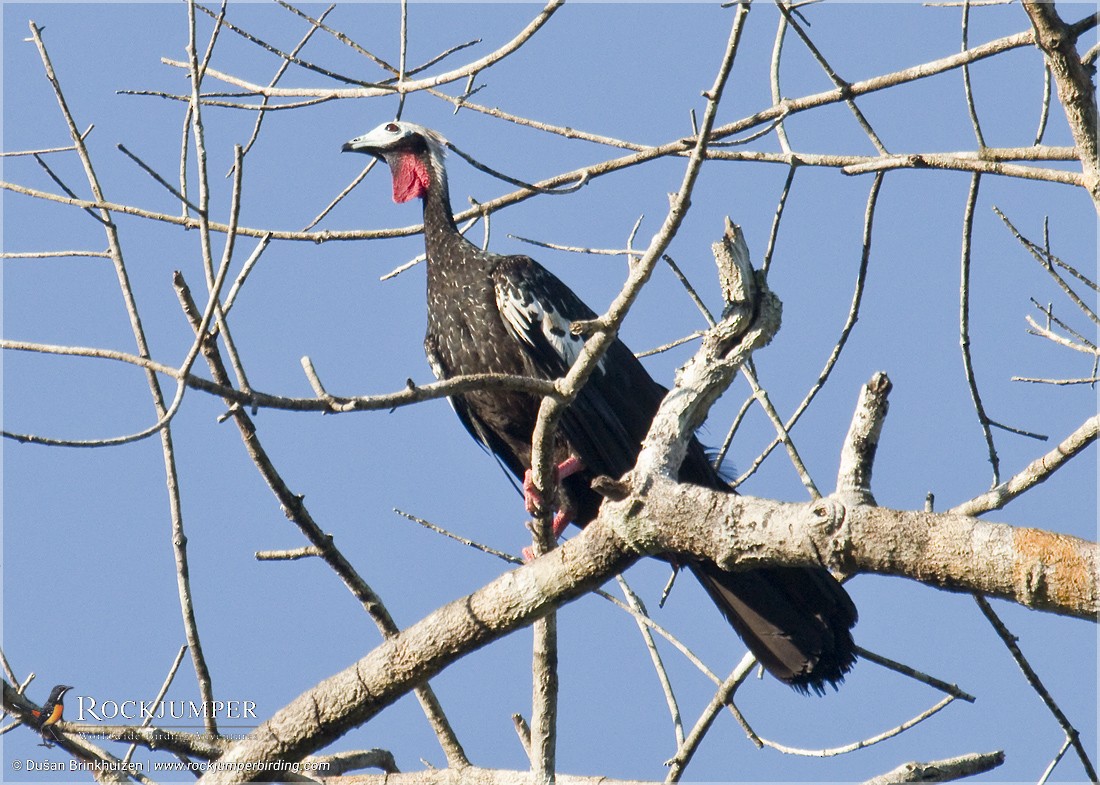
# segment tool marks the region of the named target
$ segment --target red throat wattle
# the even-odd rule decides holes
[[[414,198],[423,196],[428,190],[430,179],[427,167],[420,157],[412,153],[402,153],[390,159],[393,182],[393,198],[396,203],[402,203]]]

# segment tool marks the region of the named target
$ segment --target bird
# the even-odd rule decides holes
[[[57,737],[53,726],[62,720],[64,708],[63,700],[65,693],[72,689],[72,686],[60,684],[53,687],[45,703],[40,709],[31,709],[31,716],[32,724],[43,735],[43,741],[39,746],[53,747]]]
[[[445,160],[449,142],[436,131],[408,121],[393,120],[343,144],[342,151],[367,154],[390,166],[394,202],[422,199],[427,274],[427,327],[424,345],[430,367],[439,380],[475,373],[495,373],[554,380],[566,374],[584,346],[585,338],[570,330],[574,322],[595,319],[597,315],[559,278],[527,255],[497,255],[472,244],[458,231],[451,208]],[[703,558],[677,557],[694,575],[761,665],[776,678],[801,692],[823,694],[827,684],[836,689],[856,660],[851,629],[857,621],[857,609],[844,588],[824,567],[769,567],[730,572]],[[557,487],[553,527],[556,538],[570,522],[582,527],[596,518],[603,497],[591,487],[596,476],[621,477],[633,468],[644,438],[667,389],[656,381],[623,342],[616,338],[561,419],[554,445]],[[540,404],[538,395],[496,388],[451,395],[450,402],[467,431],[522,483],[528,512],[538,510],[540,503],[531,480],[532,437]],[[677,480],[726,492],[734,492],[710,460],[703,445],[693,435]]]

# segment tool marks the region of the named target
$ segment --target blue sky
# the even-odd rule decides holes
[[[38,674],[28,693],[38,701],[59,681],[100,700],[150,699],[183,641],[160,445],[153,438],[116,448],[61,449],[4,442],[4,649],[18,676]],[[943,510],[989,488],[987,452],[962,369],[958,322],[959,249],[969,173],[898,170],[883,181],[861,317],[829,382],[792,434],[818,486],[830,489],[859,386],[884,369],[896,385],[875,468],[875,494],[884,506],[919,510],[930,490]],[[397,507],[514,554],[527,542],[522,504],[496,464],[468,438],[444,401],[394,410],[333,416],[260,410],[259,436],[284,477],[404,626],[493,579],[503,564],[411,525],[392,511]],[[320,561],[256,562],[253,552],[303,545],[253,468],[220,401],[190,390],[173,424],[196,611],[218,698],[256,700],[261,719],[376,646],[379,633]],[[726,713],[686,773],[689,780],[860,780],[906,762],[1005,748],[1009,760],[986,780],[1035,781],[1061,745],[1062,735],[970,598],[897,579],[859,575],[848,586],[860,610],[857,643],[952,682],[974,695],[900,737],[857,753],[821,760],[756,750]],[[108,199],[175,214],[175,200],[116,149],[120,142],[176,183],[184,104],[119,90],[188,91],[184,73],[159,61],[184,58],[187,8],[181,4],[3,4],[3,148],[12,151],[66,145],[69,137],[26,27],[38,23],[79,128],[96,125],[88,141]],[[379,242],[273,243],[243,288],[229,319],[253,387],[281,395],[312,394],[298,360],[307,354],[333,394],[379,394],[432,378],[423,357],[423,268],[382,283],[378,278],[422,251],[415,236]],[[686,135],[720,59],[733,13],[714,4],[622,4],[568,4],[520,51],[478,76],[474,101],[520,115],[649,144]],[[985,407],[1001,423],[1051,436],[1045,443],[994,430],[1004,479],[1052,447],[1096,411],[1093,389],[1012,383],[1011,376],[1084,377],[1090,359],[1025,333],[1032,296],[1087,334],[1096,334],[992,212],[996,205],[1030,238],[1040,240],[1046,215],[1054,253],[1095,277],[1096,213],[1083,189],[987,176],[980,185],[972,266],[972,347]],[[676,746],[663,697],[633,620],[600,599],[587,596],[560,613],[562,705],[558,762],[562,772],[659,779]],[[869,178],[808,167],[797,171],[768,280],[785,305],[783,330],[755,360],[777,411],[788,416],[816,379],[845,320],[857,271]],[[491,249],[536,256],[601,311],[626,278],[622,257],[581,256],[526,246],[511,235],[581,246],[621,248],[640,215],[639,243],[653,235],[682,176],[684,160],[665,160],[595,180],[573,195],[531,199],[492,216]],[[243,226],[300,230],[361,170],[363,158],[339,155],[340,144],[393,116],[397,100],[383,97],[271,113],[245,164]],[[64,438],[105,438],[139,430],[155,421],[145,379],[135,368],[105,361],[4,352],[4,429]],[[108,259],[4,260],[4,336],[12,339],[133,351],[133,339]],[[762,735],[792,746],[818,748],[849,743],[894,726],[939,700],[935,691],[863,662],[836,695],[804,699],[771,679],[746,684],[737,701]],[[840,75],[854,82],[958,51],[961,9],[901,4],[827,4],[806,10],[814,40]],[[522,631],[447,668],[433,684],[473,762],[490,767],[524,768],[510,714],[530,712],[530,632]],[[728,215],[743,227],[755,261],[761,261],[787,168],[777,164],[706,163],[684,225],[669,250],[713,310],[721,307],[709,249]],[[616,151],[492,120],[426,95],[411,95],[402,116],[438,129],[460,148],[496,169],[530,182],[612,157]],[[171,287],[173,269],[203,289],[197,234],[120,215],[123,248],[154,358],[175,365],[190,347],[190,333]],[[1096,748],[1096,627],[996,602],[995,606],[1090,749]],[[891,153],[974,149],[958,71],[858,101]],[[437,71],[474,59],[508,41],[539,9],[531,4],[413,4],[409,11],[410,65],[476,37],[481,43],[444,61]],[[1023,146],[1033,142],[1044,82],[1038,52],[1018,50],[973,66],[976,103],[989,146]],[[655,615],[723,677],[745,651],[695,585],[681,580],[663,610],[655,609],[668,568],[652,561],[627,575]],[[989,519],[1096,538],[1096,447]],[[105,247],[101,226],[78,210],[3,192],[5,252]],[[630,314],[621,334],[635,352],[650,349],[706,326],[675,277],[662,266]],[[767,76],[778,13],[764,3],[751,12],[718,122],[728,122],[771,105]],[[334,749],[391,748],[404,771],[446,762],[411,695],[341,740]],[[416,206],[391,204],[389,177],[379,168],[323,220],[318,229],[373,229],[418,223]],[[872,155],[875,151],[843,105],[791,117],[786,128],[797,151]],[[253,113],[204,109],[215,217],[227,216],[232,146],[251,134]],[[398,61],[398,5],[341,5],[327,21],[391,62]],[[306,24],[274,4],[231,5],[228,19],[286,50],[304,35]],[[225,31],[210,65],[264,83],[279,65],[273,56]],[[747,494],[798,501],[808,498],[785,455],[777,450],[741,488]],[[830,88],[828,78],[791,34],[781,75],[783,95],[794,98]],[[709,682],[667,646],[663,651],[689,727],[712,694]],[[456,209],[513,190],[452,156],[449,170]],[[377,67],[320,33],[302,56],[365,81],[381,77]],[[972,11],[972,45],[1028,29],[1022,9],[997,6]],[[759,409],[752,410],[731,447],[730,462],[745,470],[775,433]],[[715,407],[702,437],[719,444],[748,391],[739,380]],[[8,762],[49,756],[24,729],[3,736],[3,778],[17,781]],[[31,158],[4,158],[3,180],[50,191],[58,188]],[[88,191],[76,156],[58,153],[48,163],[82,197]],[[652,374],[668,385],[692,344],[646,360]],[[167,697],[197,700],[194,672],[186,661]],[[1045,143],[1072,144],[1060,108],[1053,106]],[[283,86],[332,86],[328,79],[292,67]],[[1082,780],[1081,766],[1068,755],[1053,779]],[[1076,20],[1094,7],[1062,3],[1063,16]],[[233,274],[256,245],[240,239]],[[779,150],[773,133],[749,149]]]

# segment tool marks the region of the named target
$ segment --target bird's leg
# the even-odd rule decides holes
[[[525,507],[528,512],[534,515],[541,509],[543,501],[534,484],[532,470],[528,469],[524,473],[523,487]],[[571,456],[564,461],[557,465],[554,470],[554,484],[558,483],[563,479],[576,473],[584,468],[583,462],[575,456]]]
[[[541,509],[543,500],[534,485],[531,469],[525,472],[523,483],[525,506],[528,512],[534,515]],[[573,518],[575,512],[567,505],[557,509],[552,520],[552,536],[554,540],[559,538]],[[571,456],[554,468],[555,484],[559,483],[563,479],[576,473],[584,468],[583,462],[575,456]],[[523,549],[524,561],[531,561],[534,557],[533,551],[529,546]]]
[[[42,741],[38,746],[49,748],[53,748],[59,740],[52,726],[48,726],[41,729]],[[49,738],[46,736],[48,732]]]
[[[566,506],[559,509],[555,514],[552,521],[552,535],[555,540],[561,536],[567,526],[573,519],[573,511],[570,507]]]

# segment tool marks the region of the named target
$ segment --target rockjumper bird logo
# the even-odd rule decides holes
[[[51,691],[47,700],[41,709],[31,711],[32,724],[41,733],[43,740],[39,746],[52,748],[59,739],[56,734],[55,725],[62,719],[64,708],[63,700],[65,693],[73,688],[67,685],[56,685]]]
[[[114,700],[99,701],[89,696],[77,696],[77,722],[93,721],[165,719],[184,720],[197,720],[210,718],[228,720],[256,720],[256,702],[251,700],[220,700],[205,702],[182,700],[167,700],[153,701],[128,699],[120,701]]]

